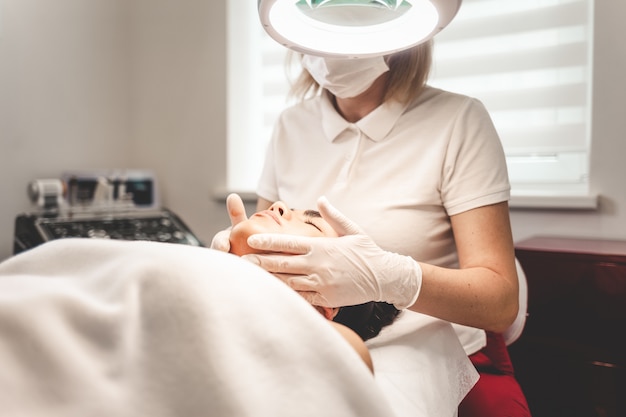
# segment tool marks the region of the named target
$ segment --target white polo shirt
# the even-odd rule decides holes
[[[411,256],[418,261],[451,268],[458,267],[457,254],[449,217],[477,207],[507,201],[511,193],[504,154],[498,135],[484,106],[476,99],[428,87],[415,101],[407,106],[394,101],[384,103],[357,123],[347,122],[335,109],[327,94],[305,101],[285,110],[278,119],[268,149],[257,192],[259,196],[270,201],[282,200],[292,208],[315,208],[318,197],[325,195],[334,206],[359,225],[383,249]],[[485,346],[484,331],[454,325],[468,355]]]

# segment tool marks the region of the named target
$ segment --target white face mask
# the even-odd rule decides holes
[[[387,72],[389,68],[386,63],[384,57],[365,58],[355,59],[334,59],[308,55],[304,55],[302,61],[302,65],[322,88],[328,89],[331,93],[340,98],[348,98],[357,96],[367,90],[379,76]]]

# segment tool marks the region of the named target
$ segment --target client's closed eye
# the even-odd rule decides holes
[[[319,231],[322,233],[323,233],[321,229],[319,227],[309,220],[306,220],[305,223],[314,227]]]

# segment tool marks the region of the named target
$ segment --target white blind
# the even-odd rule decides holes
[[[480,98],[488,108],[504,145],[514,194],[535,193],[586,193],[588,189],[588,158],[590,142],[593,0],[464,0],[458,16],[435,40],[433,72],[430,81],[430,85]]]
[[[476,97],[487,106],[504,144],[514,194],[585,194],[588,190],[588,161],[590,141],[593,0],[464,0],[458,15],[448,27],[435,38],[434,64],[430,85]],[[284,66],[286,50],[266,35],[259,22],[255,0],[229,0],[229,29],[228,108],[229,120],[227,189],[254,192],[273,124],[281,110],[287,105],[286,94],[289,87]]]

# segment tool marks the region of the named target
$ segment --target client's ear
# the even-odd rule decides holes
[[[318,306],[314,306],[325,318],[332,321],[339,312],[340,308],[334,308]]]

